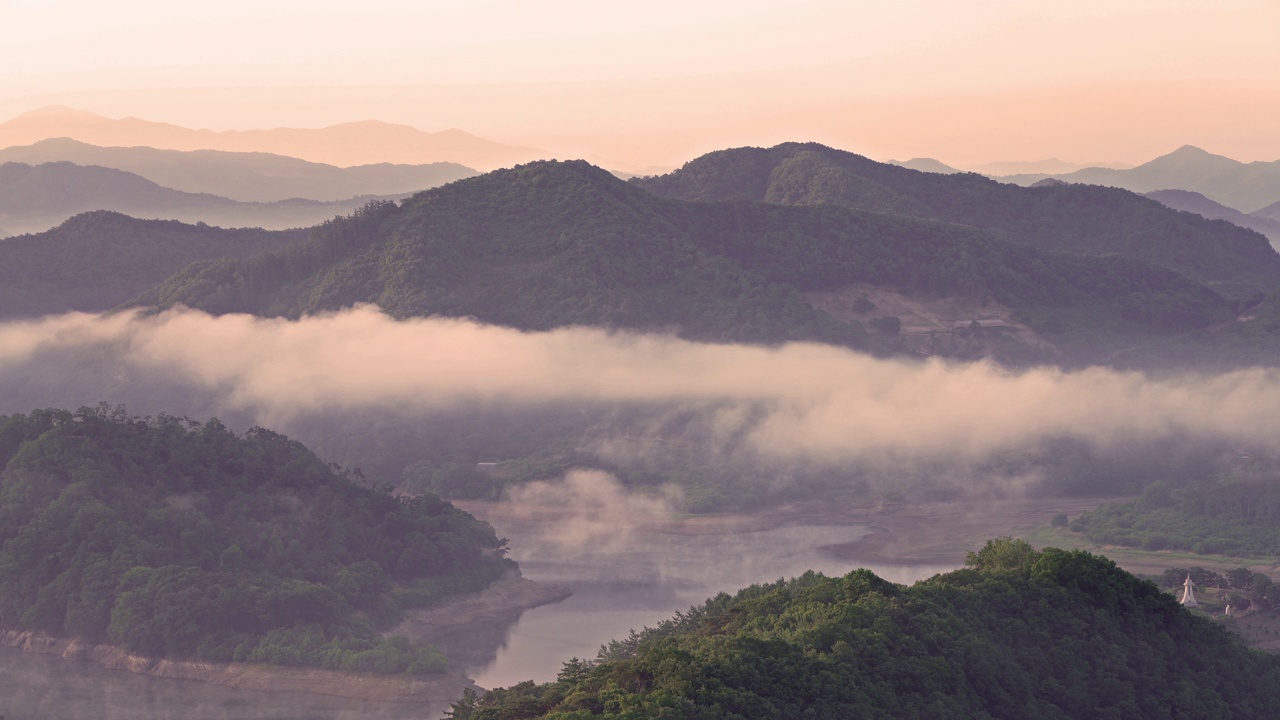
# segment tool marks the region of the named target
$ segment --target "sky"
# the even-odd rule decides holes
[[[310,127],[375,118],[435,131],[455,127],[496,140],[633,166],[678,164],[702,152],[734,145],[816,140],[881,159],[929,156],[962,167],[990,162],[1059,158],[1071,162],[1139,163],[1188,143],[1244,161],[1280,159],[1280,3],[1275,0],[1079,0],[1075,2],[914,0],[652,0],[641,4],[592,0],[218,0],[168,1],[0,0],[0,120],[56,102],[113,117],[134,116],[217,130],[283,126]]]

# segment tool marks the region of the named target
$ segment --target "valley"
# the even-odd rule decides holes
[[[1148,720],[1280,718],[1280,46],[1275,2],[704,2],[589,3],[230,0],[208,3],[0,1],[0,575],[0,720]]]

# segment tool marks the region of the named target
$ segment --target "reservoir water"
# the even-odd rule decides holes
[[[529,579],[566,586],[575,593],[567,600],[524,612],[514,624],[477,635],[475,643],[483,646],[474,667],[462,668],[483,687],[507,686],[523,680],[550,681],[569,657],[593,659],[603,643],[658,622],[722,592],[732,592],[747,585],[795,576],[811,569],[835,576],[864,565],[890,581],[908,583],[954,568],[947,566],[869,566],[837,558],[822,547],[856,540],[868,531],[864,526],[797,524],[750,531],[701,529],[691,532],[606,526],[605,532],[584,535],[562,518],[538,522],[509,522],[500,517],[489,517],[501,536],[509,538],[513,555]],[[313,720],[432,720],[444,716],[448,705],[378,703],[302,694],[238,690],[189,681],[152,678],[0,647],[0,714],[11,720]]]
[[[448,711],[448,704],[436,705],[368,702],[300,693],[284,693],[238,690],[194,681],[154,678],[117,670],[108,670],[90,662],[71,661],[5,647],[0,649],[0,714],[8,720],[422,720],[434,720]]]
[[[482,687],[499,687],[530,679],[541,682],[553,680],[564,662],[572,657],[594,659],[605,641],[625,638],[630,630],[651,626],[722,592],[732,592],[749,585],[793,577],[810,570],[838,576],[864,566],[892,582],[909,583],[955,568],[951,566],[915,565],[875,566],[846,561],[824,551],[822,547],[855,541],[870,531],[863,525],[793,525],[753,531],[676,533],[653,530],[632,530],[619,539],[593,539],[570,546],[558,542],[545,524],[505,523],[501,517],[489,518],[501,536],[511,540],[512,556],[519,562],[526,578],[570,587],[574,594],[565,601],[527,611],[509,629],[493,660],[466,673]]]

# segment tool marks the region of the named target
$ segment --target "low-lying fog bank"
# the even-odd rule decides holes
[[[519,433],[539,424],[539,413],[556,411],[577,451],[620,467],[671,464],[715,466],[737,463],[770,466],[772,475],[841,472],[855,463],[900,471],[911,463],[931,464],[928,474],[981,474],[988,459],[1056,438],[1068,438],[1098,453],[1185,437],[1212,438],[1218,448],[1267,444],[1280,428],[1280,372],[1262,369],[1153,379],[1132,371],[1039,369],[1013,372],[985,363],[912,362],[880,359],[837,347],[801,343],[772,347],[694,343],[670,337],[574,328],[532,333],[456,319],[393,320],[370,305],[294,321],[176,310],[150,316],[130,312],[103,317],[72,314],[0,325],[0,413],[24,412],[36,407],[126,403],[131,412],[218,417],[240,430],[257,423],[298,437],[332,460],[355,466],[362,455],[376,465],[379,454],[397,459],[376,481],[398,483],[416,448],[435,448],[449,427],[429,437],[406,437],[401,426],[443,417],[504,416]],[[501,460],[515,452],[472,441],[465,453],[477,460]],[[1036,479],[1006,468],[992,487],[1005,491]],[[616,428],[601,432],[601,416],[574,426],[574,416],[612,412]],[[617,421],[619,407],[649,413],[639,420]],[[469,433],[489,430],[483,417]]]
[[[1070,434],[1102,443],[1178,431],[1222,433],[1252,440],[1272,437],[1280,427],[1280,370],[1261,369],[1153,380],[1138,373],[1098,369],[1068,372],[1045,368],[1013,373],[985,363],[908,362],[880,359],[837,347],[800,343],[769,347],[696,343],[670,337],[573,328],[534,333],[452,319],[393,320],[371,305],[293,321],[178,310],[151,316],[127,313],[104,317],[74,314],[0,325],[0,368],[6,379],[41,374],[30,363],[51,355],[90,354],[97,360],[166,379],[179,378],[213,394],[219,407],[250,412],[268,422],[311,410],[381,406],[427,410],[467,403],[533,404],[566,401],[621,403],[727,401],[739,404],[717,413],[725,438],[747,427],[750,446],[764,453],[834,462],[871,451],[896,450],[974,454],[1049,435]],[[743,412],[743,407],[764,406],[763,418]]]

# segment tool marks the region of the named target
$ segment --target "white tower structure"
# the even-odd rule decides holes
[[[1194,584],[1189,573],[1184,582],[1184,593],[1180,602],[1184,606],[1193,607],[1198,605],[1194,595]]]

